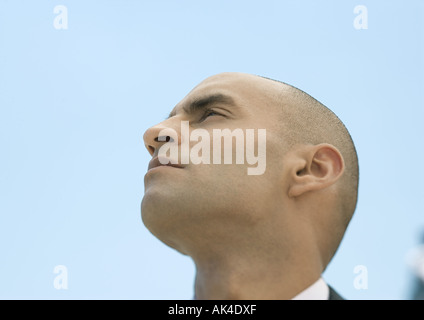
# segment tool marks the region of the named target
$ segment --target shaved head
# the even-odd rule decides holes
[[[307,144],[316,145],[322,143],[328,143],[333,145],[339,150],[343,157],[345,164],[345,171],[339,183],[339,200],[337,203],[339,216],[340,220],[333,224],[343,231],[334,241],[337,246],[354,213],[357,203],[359,176],[359,169],[357,153],[351,136],[342,121],[338,118],[336,114],[320,102],[305,92],[295,87],[283,82],[265,77],[261,78],[281,84],[281,91],[279,107],[280,115],[278,119],[283,137],[284,148],[288,151],[294,146],[298,144]]]

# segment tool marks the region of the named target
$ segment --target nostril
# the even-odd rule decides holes
[[[151,146],[148,146],[148,150],[151,155],[153,155],[155,151],[155,148]]]
[[[154,140],[157,142],[173,142],[173,139],[169,136],[159,136],[161,137],[156,137]]]

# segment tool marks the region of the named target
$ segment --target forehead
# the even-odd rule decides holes
[[[239,73],[223,73],[208,78],[195,87],[183,100],[176,105],[171,114],[176,114],[182,111],[183,108],[194,101],[199,100],[212,95],[224,95],[231,98],[237,106],[242,106],[253,112],[257,109],[269,108],[274,107],[281,94],[281,86],[273,81],[252,75]]]

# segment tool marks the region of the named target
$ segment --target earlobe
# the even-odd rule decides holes
[[[297,197],[307,192],[314,191],[326,188],[332,185],[340,178],[344,171],[344,161],[342,156],[338,149],[330,144],[325,143],[313,146],[309,146],[301,152],[297,152],[298,161],[293,162],[294,166],[292,167],[291,180],[292,180],[288,191],[288,196],[292,198]]]

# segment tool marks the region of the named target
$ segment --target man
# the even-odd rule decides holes
[[[344,125],[329,109],[299,89],[277,81],[243,73],[223,73],[208,78],[193,89],[172,111],[168,119],[148,129],[144,135],[144,142],[152,157],[145,179],[145,193],[141,207],[143,222],[152,233],[167,245],[192,258],[196,267],[195,298],[203,299],[340,299],[336,292],[325,283],[321,275],[337,250],[356,206],[358,185],[358,162],[354,145]],[[180,163],[160,161],[161,148],[172,142],[182,148],[185,143],[191,148],[197,143],[183,135],[181,124],[187,120],[191,132],[201,129],[213,136],[214,130],[255,130],[266,129],[266,170],[261,174],[247,174],[248,163],[181,163],[182,151],[178,155]],[[259,151],[259,138],[254,138]],[[235,160],[238,148],[233,148]],[[165,132],[176,132],[174,136]]]

